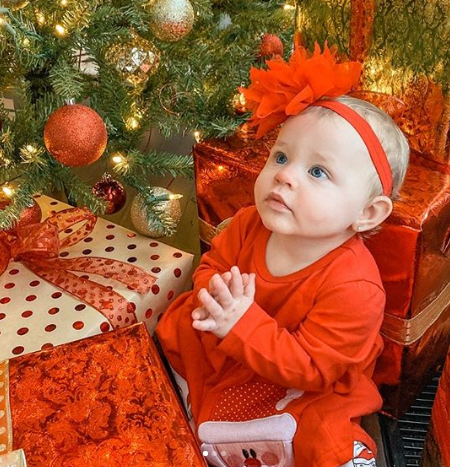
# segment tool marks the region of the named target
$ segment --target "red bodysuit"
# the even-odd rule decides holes
[[[375,362],[383,347],[379,332],[383,318],[385,295],[376,263],[360,238],[354,237],[308,267],[286,276],[276,277],[270,274],[265,263],[265,252],[270,233],[263,225],[254,206],[239,211],[228,226],[213,242],[211,251],[205,254],[193,277],[195,290],[181,295],[163,315],[156,332],[170,364],[188,383],[193,416],[197,426],[206,421],[238,421],[284,413],[290,413],[297,423],[293,444],[296,467],[335,467],[353,458],[353,440],[359,440],[375,451],[374,443],[359,425],[360,417],[381,409],[381,398],[371,378]],[[191,313],[198,305],[197,294],[201,287],[207,288],[213,274],[228,271],[236,264],[241,272],[256,273],[256,293],[254,303],[225,338],[220,339],[209,332],[193,330]],[[274,401],[286,394],[286,390],[302,394],[276,410]],[[240,404],[230,403],[233,399]]]

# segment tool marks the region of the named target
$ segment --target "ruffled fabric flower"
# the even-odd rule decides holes
[[[347,94],[358,82],[360,77],[362,65],[358,62],[352,62],[336,63],[335,53],[330,50],[326,44],[322,53],[318,44],[316,43],[314,53],[310,54],[305,48],[297,47],[288,62],[280,58],[265,62],[269,66],[267,70],[252,68],[250,72],[251,85],[247,88],[240,88],[240,92],[244,93],[247,108],[253,113],[249,121],[249,126],[258,126],[256,138],[260,138],[270,130],[282,123],[290,116],[297,115],[312,103],[325,96],[332,98]]]

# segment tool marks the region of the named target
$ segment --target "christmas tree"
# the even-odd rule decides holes
[[[170,174],[175,177],[192,175],[192,157],[141,149],[143,136],[150,128],[157,128],[165,138],[184,130],[194,132],[197,138],[229,135],[245,120],[237,87],[246,85],[250,66],[263,66],[264,60],[278,54],[289,54],[292,41],[294,8],[284,1],[228,0],[0,0],[0,96],[6,92],[14,95],[14,113],[0,103],[0,183],[6,192],[13,186],[13,195],[0,214],[0,229],[10,228],[31,203],[33,194],[63,190],[71,203],[90,208],[95,213],[111,213],[123,206],[124,184],[136,189],[148,223],[158,232],[169,234],[176,228],[170,211],[160,208],[170,195],[154,189],[149,182],[149,176]],[[110,160],[111,173],[92,188],[75,175],[72,167],[86,166],[101,158]]]

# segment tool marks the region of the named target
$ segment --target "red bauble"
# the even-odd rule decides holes
[[[15,229],[40,222],[42,217],[42,212],[40,207],[38,203],[34,201],[32,206],[24,209],[21,214],[15,226],[10,229],[4,231],[8,233],[13,233]],[[2,210],[11,203],[11,199],[2,196],[0,199],[0,210]]]
[[[124,205],[126,201],[126,192],[122,184],[116,180],[112,178],[109,174],[105,173],[102,177],[93,187],[93,193],[100,198],[104,199],[107,203],[106,214],[112,214],[119,211]]]
[[[78,104],[66,105],[59,108],[51,114],[44,128],[44,143],[49,153],[57,160],[65,166],[75,167],[88,165],[94,162],[102,156],[107,144],[107,133],[105,124],[99,115],[92,109],[84,105]]]
[[[267,58],[273,57],[274,55],[278,55],[283,56],[283,44],[279,37],[273,34],[264,34],[260,45],[259,54],[260,57]]]

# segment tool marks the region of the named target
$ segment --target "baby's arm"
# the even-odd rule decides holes
[[[192,314],[193,322],[193,327],[201,331],[210,331],[219,338],[224,338],[245,313],[254,301],[255,289],[255,274],[241,274],[237,266],[233,266],[228,274],[227,272],[221,276],[217,274],[213,276],[210,282],[210,290],[208,291],[204,288],[199,291],[198,296],[200,302],[202,306],[194,310]]]
[[[255,302],[249,308],[217,347],[220,351],[251,369],[262,377],[287,387],[313,391],[321,391],[333,384],[347,372],[350,385],[355,384],[369,356],[380,351],[379,330],[383,319],[384,293],[379,287],[371,283],[362,281],[356,283],[339,285],[330,289],[327,293],[317,298],[313,306],[296,330],[289,330],[281,325]],[[296,315],[295,302],[287,300],[285,307],[277,313]]]

